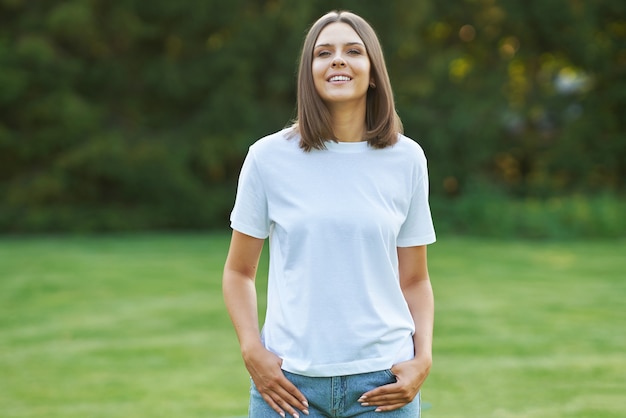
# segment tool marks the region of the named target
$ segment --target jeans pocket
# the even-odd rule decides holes
[[[391,370],[392,369],[386,369],[382,372],[384,372],[386,376],[394,382],[398,380],[397,379],[395,375]]]

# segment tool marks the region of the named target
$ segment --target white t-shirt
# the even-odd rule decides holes
[[[251,146],[241,171],[235,204],[231,216],[231,228],[245,234],[270,241],[270,262],[266,318],[262,333],[265,346],[283,359],[283,370],[311,377],[348,375],[388,369],[395,363],[413,358],[414,323],[399,284],[397,248],[430,244],[436,240],[428,202],[428,176],[425,156],[419,144],[402,135],[394,146],[375,150],[365,142],[349,143],[326,141],[327,149],[305,152],[299,146],[299,135],[288,140],[288,129],[261,139]]]

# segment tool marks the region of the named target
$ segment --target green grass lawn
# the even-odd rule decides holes
[[[228,244],[228,234],[188,235],[89,237],[0,238],[0,417],[90,418],[109,417],[155,418],[159,417],[214,418],[245,416],[247,407],[248,380],[221,297],[221,271]],[[423,391],[423,400],[432,406],[422,414],[425,418],[446,417],[548,418],[561,417],[626,417],[626,241],[558,243],[516,242],[442,237],[429,250],[430,269],[437,303],[434,366]]]

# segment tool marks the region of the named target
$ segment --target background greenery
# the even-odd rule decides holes
[[[221,272],[228,245],[228,235],[134,235],[128,236],[44,238],[0,238],[0,411],[3,418],[173,418],[221,418],[246,415],[249,382],[221,296]],[[422,414],[426,418],[486,417],[501,418],[615,418],[624,416],[626,322],[625,301],[626,240],[586,242],[534,243],[466,238],[443,238],[429,249],[429,265],[436,297],[434,368],[423,390],[423,400],[433,406]],[[264,255],[259,272],[260,310],[264,309],[267,259]]]
[[[554,237],[624,235],[626,160],[626,3],[622,0],[583,1],[565,0],[347,1],[230,0],[226,1],[167,0],[0,0],[0,232],[84,231],[213,228],[225,227],[233,199],[238,171],[248,146],[256,139],[283,127],[294,117],[296,65],[300,46],[308,26],[325,11],[338,8],[354,10],[372,23],[382,40],[400,112],[408,135],[422,144],[429,158],[433,206],[439,230],[476,234]]]

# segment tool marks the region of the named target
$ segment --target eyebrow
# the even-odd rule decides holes
[[[347,42],[349,43],[345,43],[344,46],[349,46],[358,45],[364,47],[365,47],[363,43],[359,42]],[[315,48],[324,47],[331,47],[335,45],[328,43],[323,43],[325,44],[321,44],[315,45],[314,49]]]

